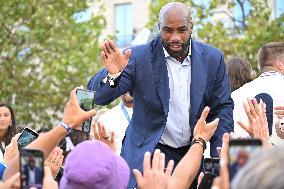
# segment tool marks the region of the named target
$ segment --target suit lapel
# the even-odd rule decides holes
[[[205,89],[207,77],[207,70],[206,72],[207,66],[206,59],[203,54],[203,51],[200,47],[198,43],[193,41],[192,46],[192,50],[191,63],[192,67],[191,72],[192,78],[191,76],[190,95],[191,108],[190,115],[191,124],[195,115],[196,117],[201,102],[202,100]],[[194,127],[193,124],[192,127]]]
[[[159,38],[156,39],[152,41],[152,50],[153,54],[152,61],[151,60],[153,70],[154,80],[159,96],[163,105],[163,108],[166,115],[168,114],[169,108],[169,100],[170,96],[169,85],[169,81],[166,64],[166,61],[161,42]]]

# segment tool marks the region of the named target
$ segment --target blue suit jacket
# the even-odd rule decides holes
[[[135,168],[142,170],[143,156],[146,151],[154,152],[153,151],[163,132],[167,119],[169,108],[170,89],[165,57],[160,39],[156,38],[147,44],[130,48],[132,53],[127,66],[123,71],[119,80],[116,88],[110,88],[108,84],[105,84],[101,81],[107,76],[107,71],[104,69],[97,73],[88,83],[88,89],[96,91],[95,103],[102,105],[108,104],[121,95],[129,91],[133,98],[134,107],[132,119],[126,132],[121,154],[126,160],[131,170]],[[211,155],[217,156],[216,146],[221,146],[223,133],[233,131],[233,121],[232,117],[233,103],[231,96],[230,88],[226,72],[223,55],[219,50],[211,46],[196,41],[192,41],[192,50],[191,61],[192,67],[191,72],[190,97],[191,106],[190,109],[190,124],[192,132],[205,106],[209,106],[211,110],[209,115],[206,121],[211,121],[217,117],[221,118],[220,119],[218,128],[211,140]],[[128,188],[133,188],[136,182],[132,173]]]

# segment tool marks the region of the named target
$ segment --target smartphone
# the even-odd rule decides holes
[[[216,176],[219,176],[220,174],[220,158],[205,158],[203,162],[203,172],[206,173],[210,173]]]
[[[260,149],[262,144],[261,140],[257,139],[234,139],[229,141],[229,168],[230,180],[232,180],[236,174],[247,162],[252,154],[253,154]]]
[[[29,144],[36,139],[37,139],[38,135],[39,134],[34,131],[26,127],[25,129],[24,127],[24,129],[19,137],[17,143],[18,141],[18,144],[19,148],[23,148]]]
[[[43,154],[40,150],[26,149],[20,149],[20,171],[21,185],[21,189],[29,189],[32,187],[37,189],[41,189],[42,187],[43,180],[44,174],[44,168],[43,163],[44,165],[44,159]]]
[[[82,89],[77,89],[76,92],[78,102],[82,110],[87,111],[88,111],[94,108],[94,103],[95,93],[96,92]],[[89,133],[90,131],[92,119],[92,116],[91,118],[85,121],[81,126],[76,128],[76,129]]]

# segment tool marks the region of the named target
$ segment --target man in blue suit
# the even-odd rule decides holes
[[[161,9],[159,16],[159,23],[160,35],[148,43],[144,45],[133,47],[121,54],[113,42],[109,40],[105,41],[101,46],[101,57],[105,68],[96,74],[88,83],[88,89],[96,91],[96,96],[95,103],[103,105],[108,104],[123,94],[129,91],[133,98],[133,102],[134,106],[132,118],[126,132],[122,149],[121,154],[129,164],[130,169],[136,168],[142,170],[143,156],[146,151],[153,152],[154,148],[159,148],[166,156],[166,160],[175,159],[175,166],[187,151],[193,138],[193,130],[205,106],[209,106],[211,110],[206,122],[212,121],[217,117],[220,119],[218,128],[211,140],[211,156],[217,156],[216,147],[221,145],[223,133],[233,131],[233,122],[232,117],[233,103],[230,94],[230,88],[226,72],[223,55],[218,49],[191,39],[192,27],[191,11],[188,7],[181,3],[174,2],[166,5]],[[133,188],[136,183],[132,173],[128,188]]]

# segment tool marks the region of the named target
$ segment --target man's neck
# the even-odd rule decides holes
[[[273,71],[278,72],[280,71],[276,68],[272,66],[267,66],[263,68],[261,72],[264,73],[264,72],[268,72]]]
[[[128,108],[133,108],[133,104],[132,103],[124,102],[123,101],[124,106]]]
[[[5,130],[0,130],[0,140],[3,140],[5,135],[7,131]]]

